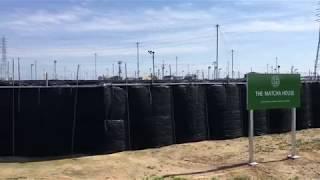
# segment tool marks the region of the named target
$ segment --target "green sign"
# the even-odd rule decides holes
[[[263,74],[251,73],[247,75],[247,110],[267,109],[290,108],[300,107],[300,74]]]

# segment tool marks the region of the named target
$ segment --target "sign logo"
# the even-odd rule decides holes
[[[280,85],[280,79],[278,75],[275,75],[271,77],[271,84],[273,88],[278,88]]]

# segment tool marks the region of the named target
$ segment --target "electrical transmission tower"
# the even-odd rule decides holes
[[[0,79],[5,79],[7,76],[7,60],[6,39],[5,37],[2,37],[1,43],[2,51],[1,67],[0,69],[1,71],[1,75]]]
[[[314,72],[313,73],[314,79],[317,79],[317,72],[318,60],[319,56],[320,42],[320,26],[319,28],[319,36],[317,49],[315,62],[314,67]]]
[[[317,72],[318,60],[319,56],[320,42],[320,24],[319,27],[319,36],[317,50],[315,62],[314,67],[313,77],[314,75],[314,77],[312,78],[317,79]],[[317,16],[317,20],[315,21],[320,22],[320,14],[318,13],[315,15]],[[320,9],[318,7],[317,11],[319,12]],[[318,2],[318,5],[320,5],[320,2]]]

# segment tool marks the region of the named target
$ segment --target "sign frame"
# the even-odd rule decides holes
[[[270,109],[291,108],[292,115],[291,132],[291,151],[287,158],[294,159],[300,158],[296,154],[296,108],[300,106],[301,102],[300,97],[301,83],[300,74],[267,74],[249,73],[246,78],[247,80],[246,84],[247,88],[247,109],[249,112],[249,126],[248,130],[249,140],[249,166],[256,166],[258,163],[254,159],[254,110],[258,110],[261,109],[265,110]],[[251,94],[253,90],[255,94]],[[258,96],[257,99],[253,97]],[[285,81],[283,85],[283,80]]]

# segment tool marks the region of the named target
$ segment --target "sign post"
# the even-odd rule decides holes
[[[291,152],[288,156],[288,158],[292,159],[296,159],[300,157],[297,155],[296,154],[296,108],[292,108],[292,117],[291,132]]]
[[[249,119],[250,117],[249,128],[249,165],[254,166],[258,164],[259,163],[255,162],[254,157],[254,122],[253,118],[254,114],[253,115],[253,110],[250,110],[250,115]]]
[[[249,165],[253,166],[257,164],[254,159],[254,125],[253,114],[254,110],[262,110],[273,109],[288,108],[292,109],[291,139],[292,146],[289,158],[294,159],[299,158],[296,154],[296,108],[300,106],[300,74],[265,74],[249,73],[247,76],[247,109],[250,113],[249,126]]]

